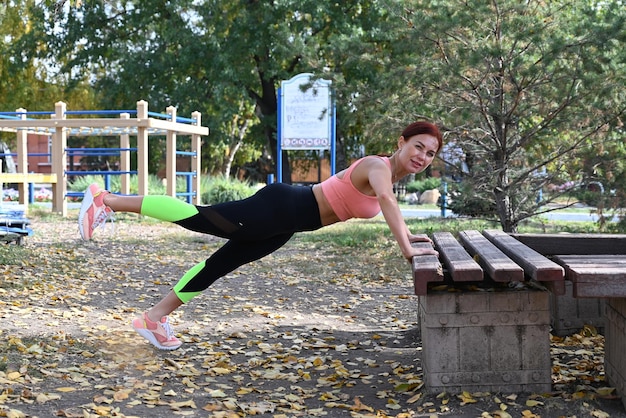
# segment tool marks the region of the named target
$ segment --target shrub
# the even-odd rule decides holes
[[[19,193],[16,189],[10,188],[12,189],[3,189],[2,192],[2,200],[5,201],[15,201],[19,200]]]
[[[202,202],[208,204],[214,204],[243,199],[252,195],[257,190],[248,183],[235,179],[226,178],[222,176],[218,176],[214,177],[210,177],[203,186],[201,197]]]
[[[438,189],[441,185],[441,178],[435,177],[428,177],[422,180],[418,180],[407,183],[406,188],[407,193],[416,193],[414,192],[422,193],[427,190]]]

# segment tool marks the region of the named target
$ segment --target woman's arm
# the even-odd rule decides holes
[[[391,177],[391,172],[385,163],[379,160],[375,160],[367,163],[366,170],[367,179],[379,202],[384,217],[401,250],[404,257],[410,261],[414,256],[430,254],[438,256],[438,252],[432,249],[421,249],[412,247],[411,242],[423,241],[427,242],[431,241],[425,235],[415,235],[411,234],[403,218],[394,193]]]

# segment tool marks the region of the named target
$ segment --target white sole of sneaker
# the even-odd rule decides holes
[[[86,232],[83,227],[83,221],[86,214],[88,210],[91,206],[93,202],[94,198],[89,187],[86,191],[85,191],[78,218],[79,231],[82,239],[86,240],[90,239],[86,237]]]
[[[146,339],[153,345],[157,348],[161,350],[167,350],[169,351],[174,350],[180,347],[180,345],[176,346],[169,347],[161,345],[156,338],[153,333],[148,330],[139,328],[135,328],[133,327],[140,335]]]

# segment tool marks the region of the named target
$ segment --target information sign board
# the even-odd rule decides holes
[[[331,148],[332,132],[331,124],[332,114],[332,103],[330,87],[332,81],[319,79],[313,81],[312,74],[303,73],[281,83],[281,118],[280,141],[282,150],[325,150]]]

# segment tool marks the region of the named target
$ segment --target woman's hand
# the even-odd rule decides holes
[[[427,242],[432,244],[432,240],[425,234],[414,234],[408,233],[408,238],[410,243],[417,242]]]
[[[412,262],[413,257],[418,256],[427,255],[431,255],[438,256],[439,254],[436,250],[428,248],[417,248],[411,247],[411,250],[407,253],[403,254],[406,259],[410,262]]]

